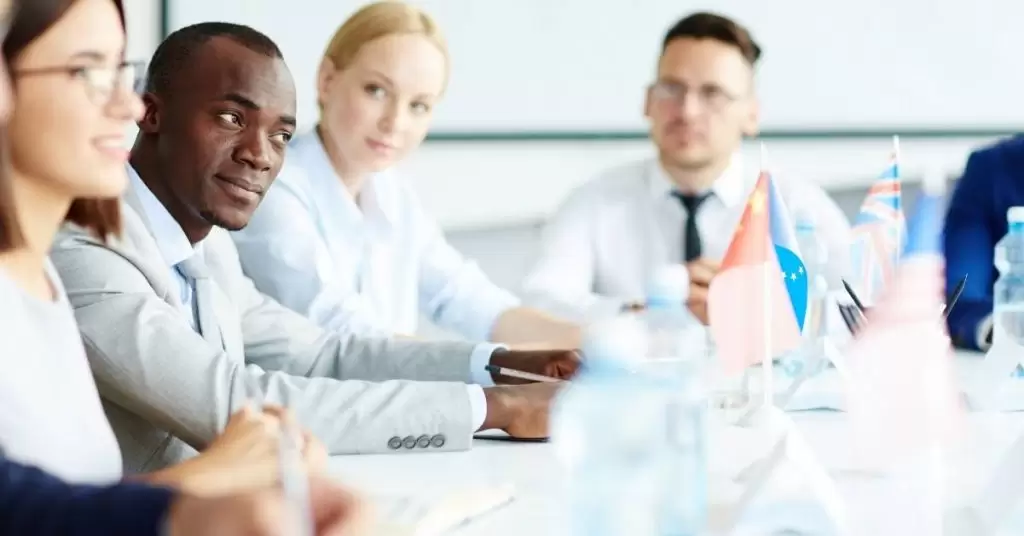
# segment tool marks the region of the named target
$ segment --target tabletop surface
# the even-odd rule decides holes
[[[334,456],[330,462],[331,474],[370,497],[413,497],[428,502],[453,493],[513,484],[516,499],[510,504],[478,518],[452,533],[460,536],[520,534],[539,536],[568,534],[562,470],[553,445],[477,440],[470,451],[456,452]],[[878,517],[877,534],[892,533],[892,524],[906,517],[879,513],[898,512],[896,501],[905,498],[908,492],[893,490],[868,470],[864,472],[852,454],[851,429],[843,411],[789,411],[798,430],[835,484],[852,518]],[[799,468],[788,462],[780,466],[767,487],[751,505],[734,534],[769,534],[788,529],[788,534],[830,534],[824,515]],[[974,489],[1024,427],[1024,412],[971,413],[958,452],[950,456],[960,461],[951,487],[958,492]],[[708,438],[712,480],[734,485],[729,479],[751,463],[767,455],[774,444],[773,437],[757,429],[742,429],[721,425]],[[975,367],[980,360],[976,354],[958,354],[957,361],[960,369]],[[836,381],[825,374],[822,379],[823,389],[830,390]]]

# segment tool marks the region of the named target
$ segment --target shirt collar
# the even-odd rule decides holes
[[[179,224],[156,197],[133,168],[129,164],[127,168],[131,188],[136,197],[143,212],[142,216],[149,222],[149,229],[166,264],[172,267],[192,256],[199,250],[200,243],[194,248]]]
[[[726,169],[714,182],[710,190],[715,197],[727,207],[733,207],[745,201],[747,186],[742,156],[738,151],[732,157],[729,165]],[[668,198],[675,189],[675,184],[664,169],[658,159],[654,159],[650,163],[648,187],[652,199],[658,200]]]
[[[311,182],[326,195],[343,200],[344,216],[353,224],[364,224],[382,235],[389,235],[393,232],[395,219],[397,213],[396,201],[386,184],[390,179],[388,171],[377,173],[368,178],[364,185],[358,204],[336,173],[317,132],[313,129],[306,133],[298,136],[292,142],[292,156],[299,160],[306,166]]]

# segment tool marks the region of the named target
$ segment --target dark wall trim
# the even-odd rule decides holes
[[[1002,137],[1014,135],[1020,132],[1012,129],[915,129],[859,129],[815,130],[770,130],[762,132],[758,138],[764,140],[823,140],[884,138],[897,134],[902,138],[923,139],[971,138],[986,137]],[[432,142],[474,142],[593,141],[608,141],[641,140],[647,139],[647,133],[642,131],[531,131],[509,132],[466,132],[454,131],[431,133],[426,140]]]
[[[160,4],[159,9],[161,40],[167,37],[170,33],[170,2],[173,0],[160,0]]]

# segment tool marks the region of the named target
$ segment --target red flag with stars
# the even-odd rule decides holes
[[[721,269],[710,285],[708,300],[709,326],[726,373],[738,374],[751,365],[762,362],[766,356],[771,359],[800,345],[800,331],[785,284],[778,275],[781,273],[770,233],[770,219],[768,197],[768,174],[762,174],[748,200],[745,210],[724,258]]]

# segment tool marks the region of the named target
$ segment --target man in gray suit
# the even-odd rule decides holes
[[[515,352],[484,344],[367,338],[325,331],[258,292],[242,271],[233,244],[226,231],[243,228],[279,171],[295,124],[295,88],[290,74],[275,43],[251,28],[225,23],[201,23],[172,33],[157,50],[151,62],[144,101],[147,108],[131,155],[130,186],[122,204],[123,236],[105,242],[71,227],[63,231],[51,253],[73,305],[107,414],[116,432],[129,470],[147,470],[177,462],[207,445],[225,425],[230,414],[251,400],[281,404],[295,411],[299,420],[324,442],[331,453],[410,452],[467,449],[476,429],[500,428],[515,436],[532,437],[547,435],[547,415],[556,387],[551,384],[494,385],[487,364],[564,378],[574,374],[579,361],[572,351]]]

